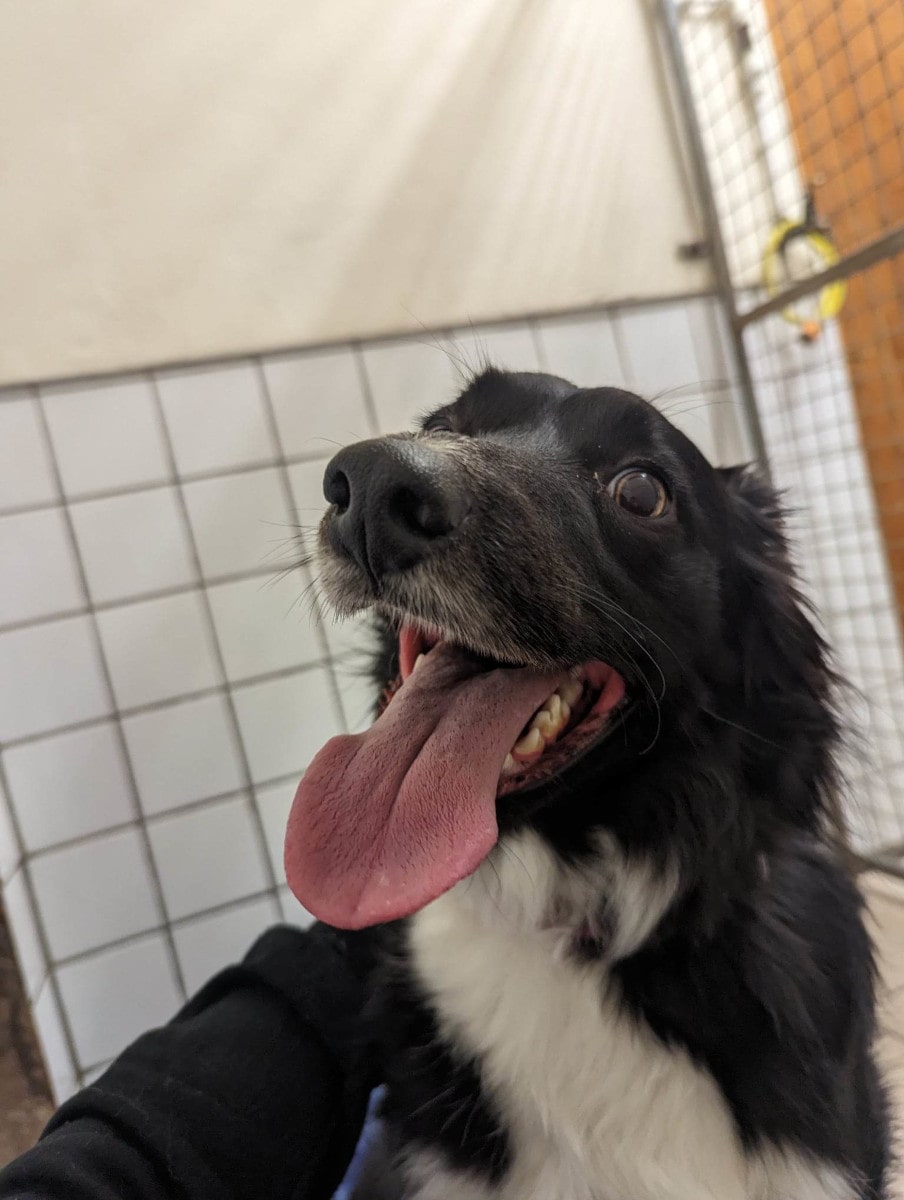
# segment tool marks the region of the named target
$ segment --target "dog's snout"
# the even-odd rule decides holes
[[[351,557],[375,579],[409,569],[440,547],[460,524],[468,510],[468,497],[458,470],[449,457],[425,445],[409,440],[387,438],[362,442],[342,450],[329,464],[324,475],[324,496],[336,508],[327,528],[334,549]]]

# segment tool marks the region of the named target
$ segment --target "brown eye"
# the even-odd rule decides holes
[[[665,486],[655,475],[641,469],[629,469],[616,476],[609,484],[609,491],[619,506],[636,516],[648,518],[656,518],[662,516],[668,508],[669,498]]]

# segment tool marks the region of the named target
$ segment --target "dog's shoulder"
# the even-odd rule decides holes
[[[794,854],[770,866],[766,901],[747,917],[763,923],[762,954],[748,927],[737,943],[710,944],[707,956],[658,933],[678,894],[678,876],[611,850],[607,867],[608,899],[604,906],[532,836],[503,847],[492,863],[416,916],[405,929],[408,1026],[399,1041],[420,1047],[394,1088],[397,1121],[414,1111],[422,1125],[402,1138],[412,1195],[424,1200],[438,1196],[530,1200],[556,1195],[568,1200],[658,1194],[656,1179],[668,1178],[670,1197],[769,1198],[788,1185],[803,1198],[854,1196],[831,1151],[823,1164],[787,1151],[789,1129],[764,1128],[761,1109],[777,1091],[798,1106],[806,1099],[794,1087],[811,1064],[794,1059],[792,1027],[778,1057],[767,1054],[792,1006],[779,994],[772,1014],[761,995],[769,956],[775,957],[775,934],[767,927],[784,912],[802,947],[813,939],[796,898],[786,894],[792,879],[809,894],[813,915],[834,896],[839,921],[858,921],[856,896],[823,858]],[[581,915],[599,921],[600,953],[583,957],[548,917]],[[725,1073],[717,1069],[720,1054],[731,1064]],[[761,1031],[770,1024],[773,1042]]]
[[[759,885],[735,904],[730,915],[712,936],[703,938],[690,933],[679,903],[670,915],[668,931],[613,968],[625,1003],[665,1044],[682,1045],[716,1080],[730,1107],[744,1147],[801,1145],[817,1162],[868,1164],[868,1177],[881,1178],[885,1153],[883,1124],[886,1105],[872,1055],[875,1030],[873,957],[858,891],[834,855],[814,839],[795,835],[760,857]]]

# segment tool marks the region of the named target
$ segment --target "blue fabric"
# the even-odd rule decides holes
[[[372,1145],[380,1127],[380,1120],[377,1114],[377,1108],[384,1089],[378,1088],[371,1095],[362,1132],[344,1179],[334,1196],[334,1200],[349,1200],[360,1175],[361,1167]]]

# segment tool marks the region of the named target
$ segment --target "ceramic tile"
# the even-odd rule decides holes
[[[727,391],[734,380],[734,370],[727,324],[719,301],[712,297],[700,297],[684,301],[683,306],[688,318],[694,352],[699,372],[699,383],[702,390]]]
[[[4,886],[2,900],[6,918],[12,939],[25,993],[31,1000],[36,996],[46,977],[47,965],[30,897],[26,886],[24,868],[20,868]]]
[[[54,508],[0,517],[0,577],[4,581],[0,593],[0,626],[83,608],[84,600],[70,539],[62,510]]]
[[[267,929],[281,920],[281,912],[274,897],[264,897],[230,908],[225,911],[192,919],[181,924],[174,930],[174,940],[186,985],[190,993],[197,990],[224,968],[241,960],[259,936]]]
[[[41,392],[55,454],[65,490],[70,496],[164,480],[169,473],[164,441],[150,381],[140,376],[124,377],[45,386]]]
[[[537,321],[536,328],[544,359],[543,368],[550,373],[564,377],[581,387],[626,386],[611,318],[601,314],[578,314]]]
[[[333,668],[347,731],[353,733],[362,731],[374,723],[378,691],[371,677],[369,670],[362,666],[351,663],[338,663]]]
[[[44,738],[8,749],[5,755],[6,773],[12,801],[25,847],[30,851],[36,851],[63,841],[82,837],[131,820],[133,816],[130,781],[114,726],[105,723]]]
[[[189,584],[196,576],[186,530],[174,488],[165,487],[73,504],[71,514],[78,544],[92,598],[98,604]]]
[[[291,465],[287,470],[300,528],[298,532],[300,544],[287,546],[287,554],[314,553],[317,543],[317,530],[327,507],[323,491],[324,464],[321,460]]]
[[[127,717],[123,721],[123,729],[143,811],[149,815],[155,815],[184,804],[241,789],[244,781],[237,740],[223,695],[212,695],[176,703]]]
[[[536,346],[530,324],[526,322],[504,325],[491,325],[457,329],[453,331],[450,337],[453,353],[463,360],[465,378],[489,365],[499,368],[517,371],[537,371],[541,368]],[[428,408],[436,406],[428,401]]]
[[[270,883],[246,798],[239,797],[230,800],[215,802],[189,812],[156,818],[148,823],[148,832],[170,919],[175,920],[264,890]]]
[[[323,621],[323,627],[331,655],[335,662],[347,666],[351,669],[364,669],[369,668],[379,643],[373,618],[367,614],[345,618],[340,618],[328,611]]]
[[[66,1037],[60,1011],[49,980],[44,985],[32,1008],[32,1015],[52,1091],[57,1104],[62,1104],[76,1089],[76,1070]]]
[[[229,679],[235,681],[320,660],[324,657],[325,647],[318,629],[319,622],[308,601],[308,580],[297,571],[275,580],[255,578],[210,586],[208,593],[218,638]]]
[[[0,691],[0,743],[104,715],[110,711],[110,702],[89,617],[79,616],[0,634],[0,678],[7,683]]]
[[[693,339],[688,315],[683,303],[677,302],[621,311],[618,317],[619,337],[626,359],[624,366],[631,388],[648,399],[683,398],[699,392],[701,380],[700,368],[695,355]]]
[[[30,873],[50,952],[55,961],[155,927],[160,918],[154,896],[149,868],[137,829],[126,829],[63,848],[46,852],[31,860]]]
[[[375,432],[369,419],[354,351],[349,346],[269,356],[263,360],[263,369],[278,428],[283,451],[287,457],[298,456],[328,458],[336,452],[337,446],[369,437]]]
[[[69,1018],[80,1067],[87,1068],[118,1055],[134,1038],[172,1018],[180,1004],[180,996],[162,935],[155,934],[120,947],[110,948],[58,969],[57,976],[64,1005]]]
[[[308,928],[315,921],[315,917],[298,901],[287,887],[279,889],[279,897],[283,918],[286,923],[298,926],[302,928]]]
[[[269,427],[263,393],[256,366],[251,361],[201,366],[157,373],[156,377],[178,471],[182,475],[273,461],[276,455],[276,448]]]
[[[123,709],[209,688],[219,681],[208,623],[199,593],[193,592],[129,604],[100,612],[97,618],[117,701]]]
[[[460,368],[446,341],[441,336],[425,334],[421,336],[371,343],[362,347],[363,360],[380,432],[391,433],[409,429],[426,413],[452,399],[461,386]]]
[[[17,835],[13,825],[9,801],[0,775],[0,886],[6,883],[19,865],[21,858]]]
[[[57,495],[49,451],[43,433],[35,399],[22,390],[15,398],[4,397],[0,403],[0,510],[20,506],[53,502]]]
[[[239,723],[254,782],[263,782],[304,769],[317,751],[329,738],[342,730],[341,716],[334,709],[329,677],[324,669],[314,668],[288,677],[235,688],[234,696]]]
[[[278,572],[285,563],[285,549],[295,531],[278,470],[269,468],[189,483],[184,486],[184,496],[202,568],[207,578],[254,570]]]
[[[283,882],[285,877],[283,858],[286,826],[293,799],[299,780],[292,778],[272,784],[255,788],[255,798],[263,827],[268,851],[274,873],[278,881]]]

